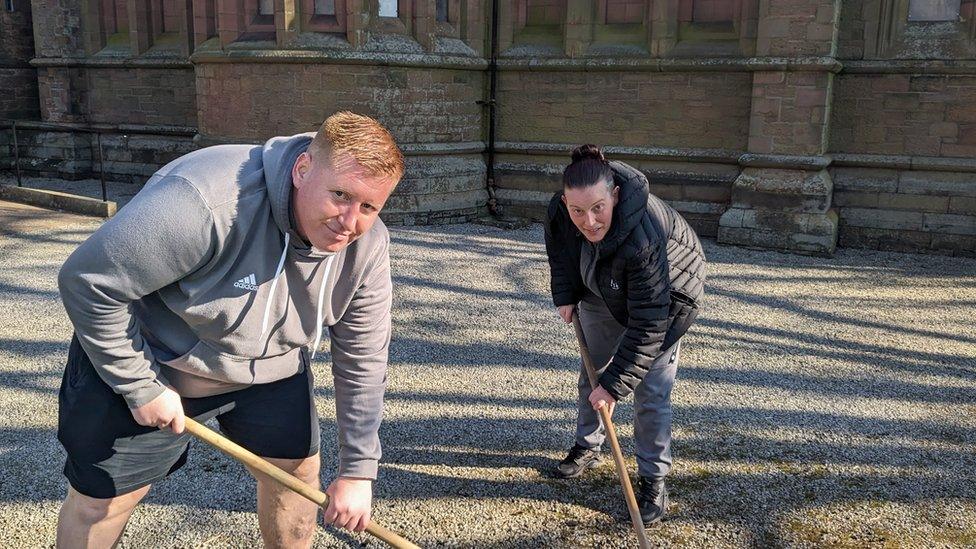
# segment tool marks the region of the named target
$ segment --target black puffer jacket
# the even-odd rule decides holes
[[[614,209],[610,231],[600,243],[596,269],[596,279],[603,298],[612,314],[627,330],[608,368],[600,377],[600,383],[616,400],[625,397],[635,389],[659,354],[678,340],[688,329],[697,314],[705,276],[705,258],[698,236],[677,212],[658,198],[650,194],[646,176],[623,162],[610,162],[618,190],[618,203]],[[585,289],[580,266],[583,237],[571,220],[560,190],[550,202],[545,229],[546,244],[551,271],[551,287],[554,304],[558,306],[576,304],[582,299]]]

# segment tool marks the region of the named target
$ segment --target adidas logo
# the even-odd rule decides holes
[[[234,283],[234,287],[251,291],[255,291],[258,290],[258,286],[256,282],[255,276],[253,273],[243,278]]]

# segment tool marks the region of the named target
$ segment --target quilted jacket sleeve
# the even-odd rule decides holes
[[[581,298],[573,283],[570,262],[568,258],[573,257],[565,247],[571,244],[566,239],[567,232],[565,224],[569,222],[561,210],[563,208],[560,197],[561,195],[557,193],[550,202],[545,225],[545,242],[550,270],[550,283],[552,296],[555,306],[569,305],[578,303]]]

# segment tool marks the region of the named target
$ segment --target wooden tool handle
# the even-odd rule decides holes
[[[323,492],[314,488],[246,449],[190,418],[185,417],[185,427],[187,432],[244,464],[267,475],[277,482],[322,507],[327,507],[329,500],[329,496]],[[398,549],[419,549],[418,546],[372,520],[366,528],[366,532]]]
[[[598,410],[601,419],[606,431],[607,438],[610,442],[618,476],[634,529],[641,549],[648,549],[652,547],[647,538],[645,528],[640,514],[635,495],[611,418],[609,410],[605,407]],[[591,386],[591,390],[595,390],[598,385],[598,379],[589,352],[577,313],[574,309],[572,317],[574,327],[580,350],[581,358]]]

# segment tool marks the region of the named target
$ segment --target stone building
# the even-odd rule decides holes
[[[312,130],[331,112],[344,108],[373,115],[392,129],[408,157],[408,174],[384,212],[391,223],[452,222],[486,214],[489,201],[508,214],[538,217],[555,188],[571,147],[582,142],[600,143],[612,157],[631,162],[647,173],[654,192],[679,209],[701,232],[722,242],[826,255],[837,246],[976,255],[976,0],[32,0],[2,0],[0,19],[0,163],[11,170],[15,132],[20,168],[27,173],[82,179],[102,170],[111,178],[141,183],[159,164],[196,147],[229,142],[259,142],[270,136]]]

